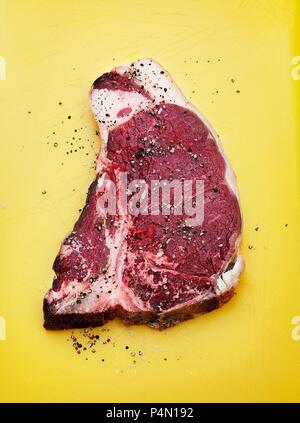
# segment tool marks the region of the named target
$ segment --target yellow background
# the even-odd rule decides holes
[[[0,231],[1,253],[0,315],[6,317],[7,341],[0,341],[0,401],[300,401],[300,342],[292,339],[292,316],[300,315],[299,170],[299,82],[291,78],[291,58],[300,54],[299,2],[291,0],[134,1],[68,0],[0,0],[0,55],[6,58],[6,81],[0,81],[0,161]],[[94,176],[93,161],[100,144],[95,134],[96,127],[89,109],[87,94],[93,79],[115,66],[145,56],[152,56],[167,69],[186,95],[208,118],[217,130],[238,177],[244,220],[243,254],[246,261],[246,268],[235,298],[223,308],[163,332],[144,327],[126,327],[119,321],[108,323],[112,343],[98,346],[95,354],[76,355],[67,339],[71,332],[46,332],[42,327],[42,299],[52,280],[51,266],[63,238],[71,229],[84,202],[87,189]],[[81,149],[67,156],[74,129],[81,128]],[[142,350],[145,357],[133,365],[132,351]]]

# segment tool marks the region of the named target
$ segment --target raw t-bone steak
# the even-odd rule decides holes
[[[158,328],[164,328],[221,306],[231,298],[244,263],[238,251],[241,238],[241,216],[235,176],[222,150],[217,134],[200,112],[187,101],[170,76],[158,63],[151,59],[142,59],[104,74],[95,81],[90,91],[90,100],[93,112],[98,123],[103,146],[98,158],[96,179],[90,186],[85,206],[71,233],[64,241],[54,263],[55,280],[44,301],[45,329],[56,329],[102,325],[110,319],[119,317],[128,323],[143,323]],[[172,214],[175,198],[171,196],[170,213],[142,214],[124,212],[119,199],[126,194],[130,198],[135,193],[120,186],[120,175],[126,173],[128,183],[140,179],[150,186],[152,181],[199,180],[204,181],[204,220],[198,225],[188,225],[185,214]],[[116,205],[115,213],[107,214],[103,198],[109,191],[107,181],[115,183]]]

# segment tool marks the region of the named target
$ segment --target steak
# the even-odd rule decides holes
[[[63,242],[53,266],[56,277],[44,300],[44,328],[49,329],[59,329],[102,325],[109,320],[118,317],[131,324],[143,323],[156,328],[165,328],[204,312],[220,307],[232,297],[243,267],[243,258],[238,254],[241,237],[241,214],[235,176],[222,150],[217,134],[202,114],[187,101],[168,73],[153,59],[143,59],[105,73],[94,82],[89,94],[92,110],[98,123],[103,145],[97,161],[95,181],[90,185],[85,206],[72,231]],[[174,213],[175,194],[170,196],[169,213],[162,213],[162,203],[158,208],[158,213],[129,212],[122,207],[120,200],[124,195],[132,199],[135,193],[121,185],[121,175],[126,175],[127,182],[143,181],[149,186],[161,181],[203,181],[204,217],[197,225],[187,224],[187,213],[178,214]],[[107,213],[109,199],[108,194],[114,193],[116,200],[114,213]],[[135,203],[140,208],[144,191],[140,190],[140,200]],[[190,196],[195,201],[195,191]]]

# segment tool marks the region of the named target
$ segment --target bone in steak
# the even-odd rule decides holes
[[[128,323],[143,323],[158,328],[164,328],[221,306],[231,298],[244,263],[238,251],[241,238],[241,216],[235,176],[222,150],[217,134],[200,112],[187,101],[170,76],[158,63],[151,59],[143,59],[126,66],[122,66],[104,74],[95,81],[90,91],[90,100],[93,112],[98,123],[103,145],[97,164],[97,176],[89,189],[86,204],[72,232],[64,241],[53,266],[56,277],[44,300],[45,329],[56,329],[102,325],[110,319],[118,316]],[[193,227],[185,225],[184,215],[128,215],[117,212],[115,216],[107,216],[98,204],[103,192],[104,181],[108,178],[116,182],[118,191],[118,176],[122,172],[127,172],[129,181],[144,180],[149,184],[152,180],[199,179],[204,181],[204,220],[201,225]]]

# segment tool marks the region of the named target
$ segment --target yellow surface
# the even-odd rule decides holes
[[[1,259],[0,315],[6,319],[7,340],[0,342],[0,400],[6,401],[300,401],[300,341],[293,340],[291,319],[300,314],[299,169],[299,97],[300,81],[292,80],[292,56],[300,56],[299,1],[287,0],[140,1],[0,0],[0,55],[6,59],[6,81],[0,81],[1,148],[0,153],[0,225]],[[52,280],[51,266],[63,238],[70,230],[84,202],[86,191],[94,175],[92,166],[99,144],[87,97],[90,85],[97,76],[117,65],[150,55],[167,69],[184,92],[215,126],[238,177],[244,220],[244,237],[242,251],[246,261],[246,269],[234,299],[223,308],[163,332],[144,327],[127,327],[117,320],[107,325],[112,342],[98,346],[95,354],[76,355],[67,339],[71,332],[46,332],[42,327],[42,299]],[[74,130],[82,127],[81,140],[76,144],[86,147],[67,156]],[[136,357],[136,365],[129,352],[142,350],[144,358]]]

